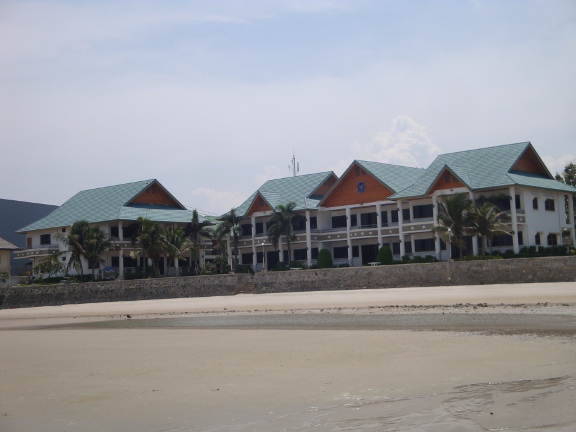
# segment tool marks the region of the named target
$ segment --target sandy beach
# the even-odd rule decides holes
[[[295,293],[90,304],[0,310],[0,431],[339,431],[483,431],[487,430],[576,431],[576,283],[549,283]]]

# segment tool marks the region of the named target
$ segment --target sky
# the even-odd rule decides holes
[[[499,1],[241,0],[177,1],[1,0],[0,5],[0,198],[59,205],[81,190],[155,178],[183,204],[204,214],[219,215],[240,204],[268,179],[291,176],[289,165],[294,154],[299,164],[299,175],[330,170],[340,176],[353,160],[368,160],[426,168],[438,154],[526,141],[531,141],[553,175],[576,158],[576,4],[573,0]]]

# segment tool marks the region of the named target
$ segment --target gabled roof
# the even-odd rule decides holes
[[[20,248],[19,247],[8,241],[0,237],[0,250],[17,250]]]
[[[541,187],[542,188],[576,193],[576,189],[554,180],[530,142],[518,143],[439,155],[425,171],[421,177],[412,185],[394,195],[391,199],[425,196],[444,170],[448,169],[454,174],[472,191],[500,187],[517,185]],[[537,159],[535,163],[540,167],[541,174],[530,173],[514,170],[514,166],[527,151],[533,152]]]
[[[261,196],[269,206],[273,209],[280,204],[286,204],[292,201],[296,203],[295,210],[315,209],[322,197],[314,194],[325,181],[332,177],[337,178],[333,171],[269,180],[268,180],[242,204],[236,208],[236,214],[240,217],[244,217],[258,196]]]
[[[179,202],[155,179],[141,181],[93,189],[79,192],[59,207],[45,217],[22,228],[17,231],[23,233],[36,230],[69,226],[80,220],[85,220],[91,223],[119,220],[133,221],[140,217],[160,222],[191,222],[192,212],[188,210]],[[158,187],[169,199],[169,205],[160,204],[131,203],[151,186]]]

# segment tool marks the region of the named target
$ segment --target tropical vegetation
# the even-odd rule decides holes
[[[268,231],[268,238],[277,249],[280,240],[283,236],[285,238],[288,252],[288,257],[291,257],[291,241],[295,239],[295,235],[293,233],[293,224],[303,220],[303,216],[295,211],[296,203],[292,201],[285,205],[280,204],[276,207],[273,214],[269,220]]]

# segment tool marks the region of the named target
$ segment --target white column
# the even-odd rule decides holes
[[[510,208],[511,208],[512,229],[513,233],[513,250],[515,254],[519,254],[518,233],[518,228],[516,211],[515,188],[514,186],[510,186],[509,191],[511,198]]]
[[[311,234],[311,226],[310,219],[311,215],[309,210],[308,209],[305,213],[306,223],[306,236],[307,258],[307,265],[310,266],[312,265],[312,258],[311,253],[312,255]]]
[[[473,235],[472,240],[473,255],[477,256],[479,254],[478,247],[478,237]],[[470,198],[470,199],[474,204],[475,202],[475,197],[473,192],[471,191],[469,192]]]
[[[122,241],[124,240],[123,233],[123,223],[120,219],[120,221],[118,221],[118,233],[119,237],[118,237],[120,241]]]
[[[405,246],[404,242],[405,240],[403,230],[403,220],[402,201],[398,200],[400,201],[397,201],[398,215],[398,228],[400,244],[400,255],[401,257],[405,255]]]
[[[351,208],[347,206],[346,211],[346,232],[348,251],[348,260],[350,263],[353,258],[352,245],[352,241],[350,236],[351,232]]]
[[[569,194],[568,198],[569,218],[570,227],[571,231],[572,243],[573,246],[576,246],[576,230],[575,225],[574,204],[574,196]]]
[[[383,246],[382,227],[382,217],[381,212],[382,214],[381,208],[381,204],[379,203],[377,204],[376,205],[377,221],[377,225],[378,235],[377,233],[378,239],[378,248],[380,248]]]
[[[438,226],[438,197],[435,195],[432,196],[433,204],[433,222],[435,227]],[[436,255],[440,260],[441,246],[440,239],[440,235],[437,231],[435,234],[435,249]]]

